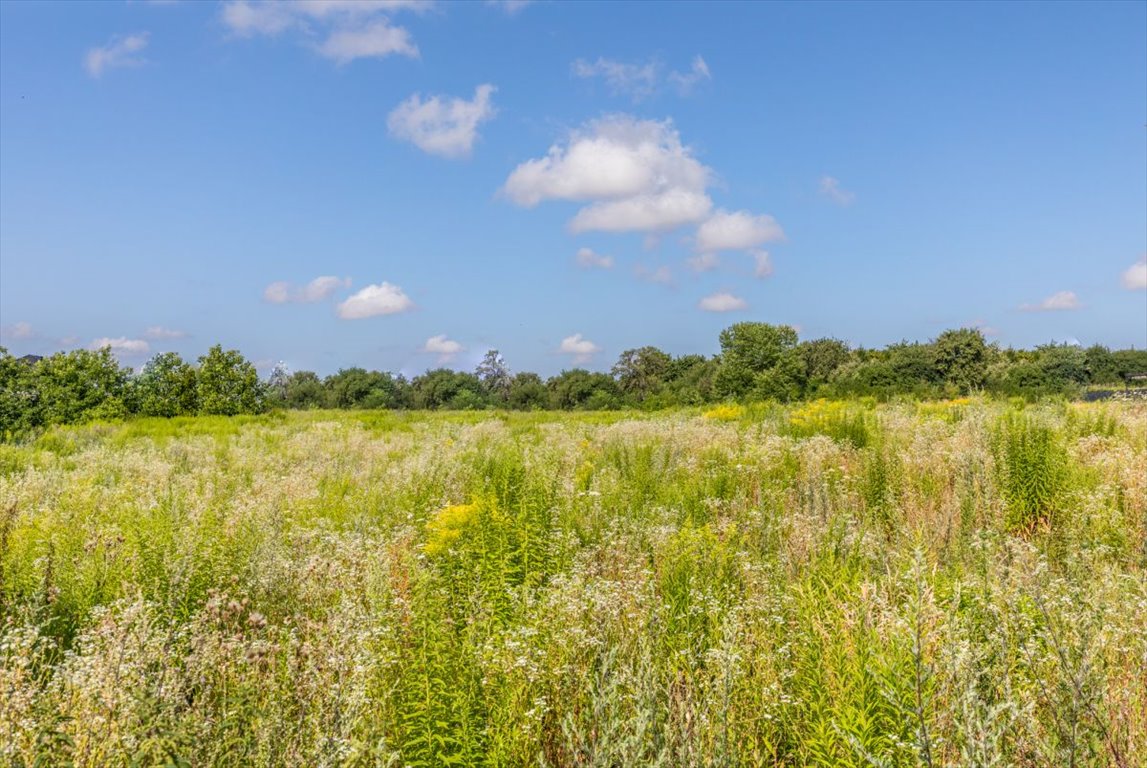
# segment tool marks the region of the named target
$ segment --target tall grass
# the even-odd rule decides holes
[[[299,413],[284,417],[206,418],[61,428],[0,454],[0,764],[19,766],[820,765],[1135,766],[1147,764],[1147,415],[1142,405],[1092,407],[966,401],[926,404],[817,403],[638,415]]]

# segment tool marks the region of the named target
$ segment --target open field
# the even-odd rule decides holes
[[[837,402],[642,413],[531,414],[327,412],[147,420],[53,428],[31,445],[0,445],[0,763],[19,766],[652,765],[1147,765],[1147,403],[1072,404],[965,400],[885,405]]]

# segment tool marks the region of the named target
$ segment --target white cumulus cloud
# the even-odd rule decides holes
[[[599,231],[616,232],[640,231],[653,232],[670,230],[682,225],[692,223],[704,217],[711,206],[711,201],[705,193],[682,189],[672,189],[661,192],[640,195],[622,200],[595,203],[580,210],[571,221],[569,225],[571,232]]]
[[[393,136],[413,143],[425,152],[449,158],[465,157],[470,154],[477,135],[478,125],[494,117],[495,110],[491,102],[491,96],[496,89],[493,85],[484,84],[477,87],[473,99],[469,101],[459,97],[433,96],[425,100],[417,93],[404,101],[388,115],[388,129]]]
[[[396,12],[409,10],[420,12],[430,9],[433,3],[416,0],[295,0],[291,2],[276,0],[230,0],[223,4],[221,15],[224,26],[238,37],[273,36],[291,32],[321,55],[342,65],[361,58],[381,58],[393,55],[419,57],[419,51],[407,29],[391,24],[389,16]]]
[[[1130,290],[1147,290],[1147,256],[1144,257],[1124,271],[1121,278],[1123,286]]]
[[[423,346],[423,351],[430,353],[437,354],[439,363],[444,363],[449,361],[460,352],[464,351],[463,345],[454,340],[448,339],[445,334],[439,334],[428,339]]]
[[[553,146],[545,157],[524,162],[511,173],[503,187],[503,193],[519,206],[532,207],[545,200],[563,200],[589,202],[568,225],[574,233],[594,230],[620,232],[629,231],[660,232],[703,220],[713,205],[706,191],[712,179],[712,171],[694,158],[670,121],[639,120],[623,114],[596,120],[571,135],[564,146]]]
[[[746,301],[727,292],[719,292],[702,298],[698,304],[699,308],[705,311],[721,313],[742,310],[746,309],[748,305]]]
[[[297,287],[286,281],[277,281],[270,284],[264,289],[264,300],[270,303],[278,304],[293,303],[315,303],[325,300],[330,297],[341,288],[348,288],[351,283],[350,278],[341,278],[333,276],[319,276],[303,286]]]
[[[855,199],[855,194],[843,188],[839,180],[831,176],[826,175],[821,178],[819,186],[820,194],[825,198],[841,206],[849,206]]]
[[[128,355],[141,355],[150,352],[150,346],[147,341],[140,339],[132,339],[124,337],[118,337],[114,338],[106,337],[102,337],[93,340],[90,345],[90,349],[97,350],[107,347],[116,353]]]
[[[115,37],[106,46],[90,48],[87,52],[84,59],[84,66],[89,75],[94,78],[99,78],[107,71],[112,69],[137,66],[143,63],[143,58],[139,55],[147,46],[150,35],[146,31],[135,34]]]
[[[1081,304],[1075,293],[1071,291],[1060,291],[1035,304],[1024,304],[1019,308],[1024,311],[1034,312],[1041,311],[1056,311],[1075,310],[1081,308]]]
[[[726,250],[747,250],[767,242],[781,240],[785,237],[783,231],[772,215],[754,215],[747,211],[730,212],[719,210],[701,224],[697,230],[695,246],[697,251],[702,253]]]
[[[587,269],[594,268],[609,269],[614,266],[614,260],[612,256],[599,254],[587,247],[583,247],[578,250],[575,257],[576,262],[578,266]]]
[[[172,340],[185,338],[188,334],[184,331],[171,329],[161,326],[151,326],[146,329],[143,334],[145,338],[153,340]]]
[[[341,319],[361,319],[381,315],[395,314],[407,311],[414,307],[413,303],[400,287],[385,281],[377,285],[368,285],[338,305],[337,312]]]
[[[573,361],[576,363],[586,362],[602,349],[598,345],[587,339],[586,340],[580,332],[563,339],[559,347],[559,352],[573,356]]]

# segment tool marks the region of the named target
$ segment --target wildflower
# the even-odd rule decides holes
[[[428,522],[426,527],[428,536],[424,548],[425,553],[429,555],[436,555],[448,550],[451,546],[461,535],[464,529],[477,519],[479,512],[478,504],[461,504],[448,506],[441,510]]]

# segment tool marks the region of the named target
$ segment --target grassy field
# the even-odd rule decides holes
[[[0,762],[6,765],[371,766],[493,765],[602,766],[804,765],[1147,766],[1147,404],[1039,404],[974,401],[886,405],[826,402],[642,414],[413,414],[312,412],[254,417],[147,420],[52,430],[29,446],[0,445]]]

